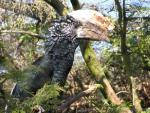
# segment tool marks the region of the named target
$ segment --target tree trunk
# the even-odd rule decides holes
[[[119,31],[118,31],[120,35],[121,43],[121,51],[123,59],[124,69],[127,75],[130,76],[131,74],[131,67],[130,56],[127,50],[126,37],[126,33],[127,21],[125,7],[125,0],[123,0],[123,7],[121,7],[119,0],[115,0],[115,3],[117,7],[119,19],[118,20],[119,27],[118,25],[119,29]]]

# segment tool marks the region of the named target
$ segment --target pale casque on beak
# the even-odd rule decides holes
[[[77,10],[70,13],[68,15],[72,16],[74,18],[79,21],[82,25],[78,28],[77,29],[77,38],[81,38],[93,40],[100,40],[109,41],[108,36],[108,31],[109,31],[113,30],[114,26],[110,20],[106,17],[105,17],[100,13],[96,11],[92,10],[82,9],[81,10]]]

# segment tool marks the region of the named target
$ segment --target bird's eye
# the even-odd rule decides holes
[[[56,26],[55,29],[57,32],[60,32],[61,29],[60,26]]]
[[[61,27],[63,28],[67,25],[65,23],[61,23]]]

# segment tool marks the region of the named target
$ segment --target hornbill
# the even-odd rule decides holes
[[[64,85],[68,74],[73,64],[75,50],[79,44],[79,40],[87,39],[92,40],[108,40],[107,35],[107,31],[112,29],[113,28],[112,24],[109,20],[108,18],[104,17],[101,13],[91,10],[78,10],[70,13],[66,16],[60,18],[53,21],[45,36],[45,53],[44,57],[40,60],[40,62],[34,64],[38,69],[35,71],[28,71],[26,75],[27,75],[25,82],[19,85],[17,83],[13,88],[11,94],[15,97],[24,98],[32,95],[30,95],[31,92],[35,92],[44,85],[44,83],[50,81],[53,83],[57,83],[62,86]]]

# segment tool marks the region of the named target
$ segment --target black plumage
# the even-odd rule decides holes
[[[31,96],[30,93],[34,93],[46,83],[46,82],[57,83],[62,86],[64,85],[68,74],[72,66],[74,58],[74,52],[78,45],[78,41],[79,39],[84,40],[82,39],[99,40],[108,40],[107,33],[108,35],[108,30],[109,30],[113,29],[113,25],[108,19],[98,12],[91,10],[79,10],[69,13],[70,16],[61,17],[60,19],[57,19],[52,22],[50,27],[45,35],[45,55],[33,63],[33,70],[31,67],[29,70],[25,71],[26,79],[20,85],[16,84],[13,89],[11,93],[13,95],[16,97],[22,98],[26,97]]]
[[[77,49],[78,44],[76,32],[76,28],[80,26],[80,23],[74,19],[74,18],[70,16],[65,16],[67,17],[62,17],[62,18],[53,22],[52,23],[52,27],[51,27],[48,29],[49,31],[46,37],[45,44],[45,56],[49,58],[46,58],[50,60],[50,64],[52,64],[52,72],[53,70],[51,77],[51,81],[54,82],[55,82],[61,85],[64,85],[65,82],[68,74],[72,66],[74,58],[74,54],[76,47]]]
[[[27,92],[34,92],[34,93],[40,88],[47,82],[51,81],[53,83],[57,83],[62,86],[64,85],[68,74],[73,64],[75,48],[76,49],[78,45],[77,35],[76,32],[76,28],[80,26],[80,23],[72,17],[71,16],[67,16],[53,21],[50,28],[49,28],[47,33],[45,36],[45,55],[38,61],[33,64],[37,67],[36,69],[38,70],[34,71],[29,70],[27,73],[26,71],[26,78],[23,84],[23,85],[18,86],[20,85],[16,84],[11,93],[13,96],[17,97],[22,98],[30,96],[31,95]],[[19,87],[21,86],[22,88]]]

